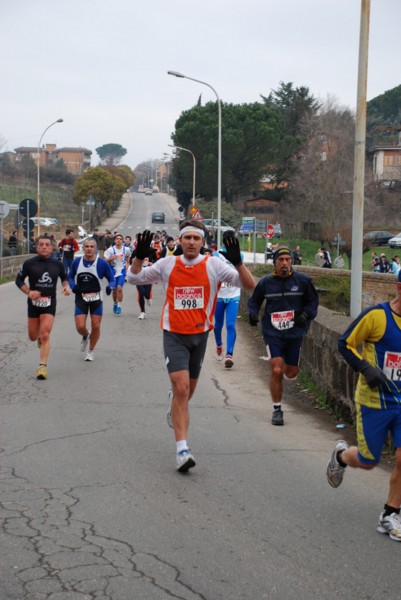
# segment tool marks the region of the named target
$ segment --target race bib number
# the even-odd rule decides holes
[[[98,301],[101,299],[100,294],[100,292],[91,292],[89,293],[82,293],[82,297],[85,302],[93,302]]]
[[[384,360],[383,371],[388,379],[397,383],[401,382],[401,353],[387,351],[384,356]]]
[[[204,307],[204,289],[202,285],[197,287],[180,287],[174,288],[174,308],[177,310],[190,310],[199,309]]]
[[[284,311],[276,312],[271,314],[271,320],[273,327],[279,330],[286,330],[290,329],[294,327],[294,311],[292,310],[290,311]]]
[[[32,300],[32,304],[36,307],[41,308],[45,308],[50,306],[51,302],[51,297],[47,297],[41,296],[41,297],[35,300]]]

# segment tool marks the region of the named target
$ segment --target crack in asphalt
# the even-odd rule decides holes
[[[104,433],[108,431],[113,428],[105,428],[102,429],[86,432],[54,437],[55,438],[47,438],[30,443],[22,447],[17,450],[6,452],[5,456],[10,456],[18,454],[26,450],[31,447],[44,444],[50,442],[61,440],[69,439],[77,437],[82,437],[89,436],[100,433]]]
[[[7,556],[18,552],[14,567],[14,574],[21,593],[11,596],[23,600],[120,600],[145,597],[149,597],[149,585],[160,598],[174,598],[178,600],[209,600],[183,580],[182,573],[175,565],[154,553],[140,551],[126,541],[100,533],[94,523],[74,518],[74,509],[80,501],[77,488],[61,489],[46,489],[30,484],[25,478],[19,477],[11,467],[0,467],[0,530],[2,537],[2,555]]]

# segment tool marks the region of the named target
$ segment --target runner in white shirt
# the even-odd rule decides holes
[[[128,269],[130,256],[130,250],[123,245],[124,242],[122,234],[117,234],[114,239],[114,244],[107,249],[104,254],[104,258],[112,267],[116,282],[116,287],[113,291],[113,299],[114,303],[113,310],[114,314],[121,314],[122,310],[120,305],[123,300],[123,288],[125,281],[126,274]]]

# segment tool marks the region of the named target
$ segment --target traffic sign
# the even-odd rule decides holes
[[[245,216],[242,220],[241,231],[242,232],[244,233],[249,232],[254,232],[255,230],[255,218],[245,218]]]
[[[0,201],[0,217],[1,219],[6,218],[10,211],[10,206],[7,202],[3,201]]]
[[[29,198],[26,198],[21,201],[19,205],[19,209],[21,214],[25,217],[32,217],[36,216],[38,210],[37,203],[33,200]]]
[[[197,211],[196,213],[192,215],[192,219],[195,220],[203,220],[203,216],[201,215],[200,211]]]
[[[22,226],[25,232],[29,230],[29,232],[33,231],[34,227],[34,221],[31,219],[24,219],[22,222]]]
[[[255,231],[258,233],[266,232],[267,224],[267,220],[265,219],[260,219],[256,218],[255,221]]]
[[[267,233],[270,240],[274,235],[274,228],[272,224],[269,224],[267,229]]]

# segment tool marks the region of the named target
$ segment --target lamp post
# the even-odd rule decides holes
[[[192,206],[195,206],[195,200],[196,180],[196,161],[194,153],[190,150],[186,148],[178,146],[171,145],[169,144],[170,147],[173,147],[177,149],[185,151],[191,154],[193,161],[193,183],[192,190],[193,188],[192,195]]]
[[[40,234],[40,149],[42,140],[45,134],[49,128],[58,123],[64,122],[63,121],[62,117],[49,125],[43,132],[40,138],[38,143],[37,154],[37,205],[38,227],[38,237]]]
[[[221,232],[220,228],[221,224],[221,182],[222,160],[222,150],[221,152],[222,141],[221,130],[222,130],[221,107],[221,102],[216,90],[208,83],[185,75],[175,71],[168,71],[168,74],[180,78],[185,78],[207,86],[213,91],[216,96],[218,105],[218,172],[217,195],[217,222],[218,227],[217,234],[217,244],[219,248],[221,244]]]

